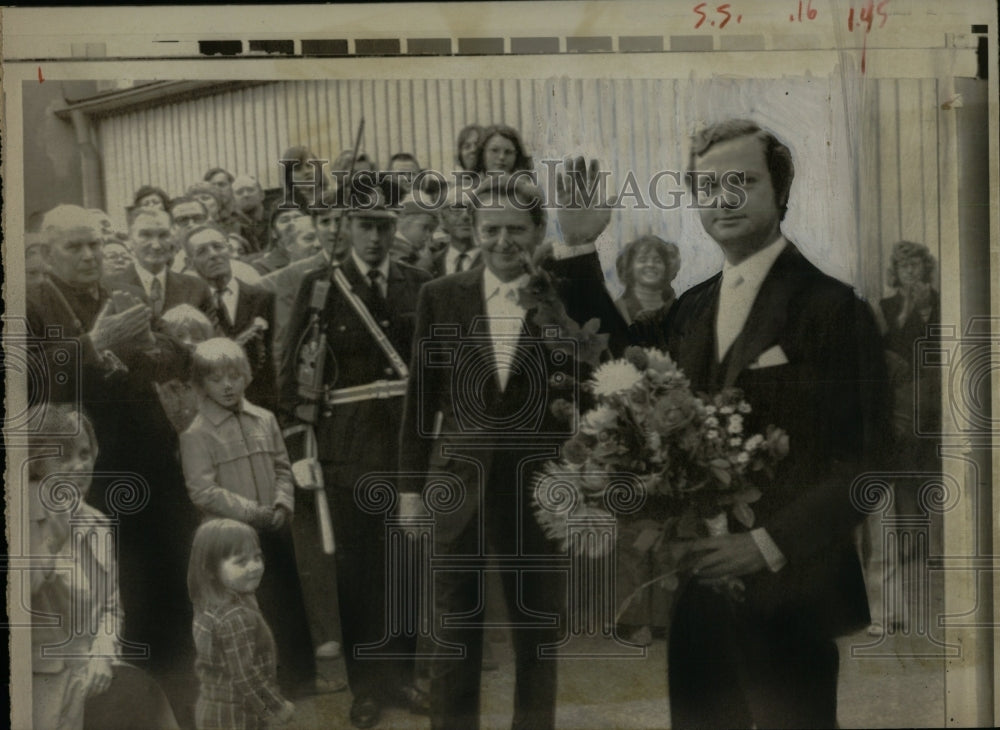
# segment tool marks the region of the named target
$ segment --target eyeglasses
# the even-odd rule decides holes
[[[178,216],[173,219],[175,223],[180,226],[185,226],[193,224],[199,224],[204,223],[207,219],[206,215],[197,214],[199,215],[183,216]]]

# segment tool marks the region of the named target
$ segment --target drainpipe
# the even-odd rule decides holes
[[[72,110],[70,114],[75,133],[80,155],[82,179],[83,201],[83,207],[104,209],[104,193],[101,178],[101,160],[93,140],[91,120],[82,110]]]

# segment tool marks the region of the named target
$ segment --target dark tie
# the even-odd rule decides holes
[[[380,283],[382,274],[380,270],[376,269],[369,269],[367,276],[368,275],[373,294],[379,299],[383,299],[384,297],[383,291]]]
[[[150,304],[154,314],[159,316],[162,312],[163,308],[163,292],[161,283],[158,278],[153,278],[150,287]]]
[[[464,271],[469,257],[466,252],[462,252],[456,259],[455,269],[455,273]]]
[[[233,325],[228,313],[228,310],[223,299],[225,289],[215,289],[215,301],[220,324],[224,330],[228,333],[232,332]]]

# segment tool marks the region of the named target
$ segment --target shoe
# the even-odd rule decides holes
[[[315,655],[317,659],[333,659],[341,656],[341,648],[339,642],[335,641],[328,641],[319,646],[316,650]]]
[[[872,623],[867,630],[867,635],[874,637],[882,637],[885,633],[885,629],[881,623]]]
[[[375,726],[378,722],[381,716],[381,708],[373,697],[363,695],[355,697],[352,703],[349,716],[351,724],[355,727],[363,729]]]
[[[322,676],[317,676],[314,680],[299,687],[296,694],[299,696],[308,696],[330,694],[344,691],[347,687],[347,683],[341,679],[332,680]]]
[[[395,705],[408,709],[411,714],[430,715],[430,701],[428,693],[411,684],[405,684],[398,687],[392,694],[390,701]]]

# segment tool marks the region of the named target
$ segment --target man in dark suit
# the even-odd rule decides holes
[[[275,295],[263,289],[237,280],[232,274],[229,249],[224,231],[212,223],[189,230],[182,242],[189,260],[200,277],[211,286],[218,323],[218,328],[222,335],[237,340],[244,348],[251,366],[252,380],[245,394],[248,400],[273,412],[277,407],[277,382],[273,352],[273,336],[275,301]]]
[[[110,283],[112,289],[130,291],[149,305],[156,317],[178,304],[189,304],[201,310],[214,321],[215,309],[212,296],[206,283],[197,277],[178,274],[168,269],[173,253],[170,213],[155,208],[136,208],[132,215],[129,232],[135,263]]]
[[[385,634],[385,516],[364,511],[355,500],[355,486],[368,472],[386,472],[397,459],[397,438],[401,417],[418,290],[431,277],[424,271],[390,260],[389,253],[395,231],[396,215],[381,204],[348,210],[345,224],[352,248],[334,276],[329,264],[304,276],[289,322],[286,356],[281,371],[281,398],[286,411],[303,414],[299,375],[310,346],[324,334],[327,348],[320,378],[319,415],[315,420],[316,437],[337,548],[335,568],[344,656],[353,700],[349,718],[354,727],[370,727],[378,722],[383,705],[404,705],[414,712],[426,712],[426,696],[413,686],[414,641],[396,637],[384,648],[402,659],[357,656],[356,646],[380,642]]]
[[[434,256],[432,274],[435,278],[467,270],[481,264],[480,253],[473,238],[472,213],[468,204],[459,202],[453,193],[439,211],[441,228],[448,234],[449,245]]]
[[[566,606],[565,577],[559,570],[521,570],[556,550],[530,511],[533,476],[548,459],[556,458],[571,426],[553,416],[550,406],[556,397],[572,397],[574,378],[582,375],[572,362],[557,356],[544,342],[532,311],[521,306],[519,290],[527,284],[533,255],[545,234],[546,218],[540,191],[525,181],[490,179],[474,198],[473,231],[485,265],[432,281],[421,290],[417,311],[416,335],[400,443],[400,472],[428,474],[426,490],[435,490],[436,475],[446,473],[462,484],[452,508],[435,515],[435,556],[469,556],[468,570],[434,571],[433,629],[438,640],[464,647],[462,658],[439,656],[431,661],[431,728],[478,728],[485,572],[492,555],[505,566],[502,579],[516,656],[514,728],[553,728],[555,719],[556,659],[538,656],[541,645],[555,645],[563,635]],[[585,288],[593,304],[588,308],[574,306],[569,315],[584,322],[603,296],[611,311],[615,311],[599,271],[596,279],[573,278],[555,283],[566,306],[572,289]],[[405,518],[421,514],[420,494],[402,493],[399,512]],[[601,323],[603,331],[620,324],[620,319]],[[462,617],[461,622],[444,625],[445,616]],[[599,220],[598,233],[608,220]]]
[[[878,462],[889,433],[885,369],[873,314],[846,285],[820,272],[780,232],[794,171],[789,148],[750,121],[734,120],[710,127],[693,138],[690,163],[692,190],[698,195],[702,224],[726,256],[723,271],[683,294],[665,322],[668,348],[697,391],[712,393],[726,387],[740,387],[754,410],[747,418],[748,432],[763,432],[771,423],[787,431],[791,451],[768,483],[762,484],[754,528],[693,542],[689,555],[694,578],[680,593],[671,629],[668,665],[672,727],[835,727],[838,657],[833,638],[869,625],[868,605],[858,558],[852,544],[852,530],[862,519],[849,498],[853,479]],[[742,602],[712,588],[711,579],[739,577],[746,588]],[[735,192],[718,196],[728,185]]]

